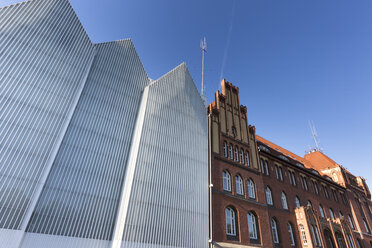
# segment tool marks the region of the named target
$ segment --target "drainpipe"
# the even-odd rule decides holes
[[[212,161],[212,150],[211,152],[212,142],[211,137],[213,136],[211,135],[212,129],[212,115],[208,113],[208,172],[209,176],[208,180],[209,196],[209,248],[213,248],[213,234],[212,230],[213,226],[212,219],[212,191],[213,187],[212,180],[212,165],[211,167]]]

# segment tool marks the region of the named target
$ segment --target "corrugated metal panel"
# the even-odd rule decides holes
[[[140,143],[124,230],[122,247],[192,247],[199,248],[208,246],[208,162],[207,117],[205,108],[200,96],[185,65],[183,64],[149,86],[147,104]]]
[[[18,229],[33,197],[37,185],[50,157],[58,139],[63,133],[63,128],[68,120],[68,114],[71,110],[78,90],[84,83],[84,74],[87,70],[94,55],[94,48],[68,2],[55,0],[34,0],[0,9],[0,157],[0,228]]]
[[[96,57],[86,84],[47,181],[27,231],[32,232],[95,239],[110,240],[115,220],[131,138],[143,89],[149,84],[148,78],[130,39],[108,43],[98,44]]]

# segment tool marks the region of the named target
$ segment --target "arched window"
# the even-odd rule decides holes
[[[255,193],[255,185],[252,179],[248,179],[247,182],[248,194],[249,198],[254,199],[256,198]]]
[[[247,150],[246,155],[246,162],[248,167],[250,167],[250,160],[249,153]]]
[[[307,204],[312,210],[313,208],[313,206],[311,201],[309,200],[308,200]]]
[[[264,161],[261,157],[260,161],[261,169],[261,173],[264,174],[265,172],[264,165]]]
[[[301,205],[300,202],[300,200],[297,195],[295,198],[295,205],[298,209]]]
[[[319,234],[318,229],[315,225],[311,225],[311,230],[314,242],[316,247],[320,247],[321,246],[321,242]]]
[[[227,146],[227,142],[225,140],[223,146],[224,157],[227,158],[228,156]]]
[[[229,146],[229,156],[231,160],[235,159],[233,157],[233,147],[231,143]]]
[[[272,205],[273,205],[272,194],[272,192],[270,188],[268,187],[267,186],[265,190],[266,196],[266,198],[267,204]]]
[[[255,241],[258,240],[258,221],[257,217],[254,212],[249,212],[247,216],[248,220],[249,235],[250,239]]]
[[[283,209],[287,209],[286,210],[288,209],[287,198],[285,193],[283,192],[281,193],[281,197],[282,205]]]
[[[275,243],[279,243],[279,236],[278,231],[277,222],[273,217],[271,220],[272,235],[273,237],[273,242]]]
[[[283,174],[282,167],[279,167],[279,177],[282,182],[283,180]]]
[[[239,195],[244,195],[243,181],[241,177],[238,175],[235,176],[236,189],[236,193]]]
[[[276,177],[279,181],[279,172],[278,167],[279,166],[275,165],[274,166]]]
[[[308,244],[305,230],[303,225],[301,223],[299,226],[302,239],[303,244],[306,245]]]
[[[290,241],[291,246],[295,246],[295,240],[294,236],[293,227],[291,223],[288,223],[288,229]]]
[[[239,161],[239,152],[238,147],[235,147],[235,159],[238,163]]]
[[[265,167],[266,175],[269,175],[269,170],[268,161],[265,160]]]
[[[232,236],[236,236],[236,216],[235,211],[231,208],[229,207],[225,209],[226,227],[226,234]]]
[[[335,217],[334,212],[332,208],[329,209],[331,219],[335,219]]]
[[[222,174],[223,180],[223,188],[226,192],[227,191],[231,192],[231,177],[229,173],[230,172],[225,171],[224,170]]]
[[[351,227],[354,231],[355,228],[354,223],[352,218],[349,214],[348,216],[348,219]]]
[[[340,211],[339,210],[339,215],[341,219],[344,217],[343,213]]]
[[[244,166],[245,162],[244,155],[244,151],[242,148],[240,151],[240,160],[241,164],[243,164]]]
[[[322,218],[325,218],[325,215],[324,210],[322,206],[323,205],[319,205],[319,209],[320,215]]]

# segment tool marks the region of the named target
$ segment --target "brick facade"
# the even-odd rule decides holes
[[[246,107],[239,105],[239,89],[225,80],[221,80],[222,92],[216,91],[215,100],[207,107],[211,118],[211,153],[212,199],[212,247],[327,247],[344,248],[372,247],[372,237],[370,229],[372,221],[370,193],[364,179],[353,175],[320,151],[314,151],[302,157],[298,156],[275,144],[255,134],[255,127],[248,124]],[[266,189],[270,189],[272,200],[268,202]],[[254,181],[254,195],[251,182],[248,189],[248,182]],[[240,179],[244,183],[241,191]],[[300,203],[297,207],[296,197]],[[247,192],[251,189],[251,195]]]

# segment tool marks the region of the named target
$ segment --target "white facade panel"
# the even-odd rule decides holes
[[[94,48],[71,7],[67,1],[46,0],[37,0],[14,5],[0,9],[0,158],[0,228],[19,229],[32,200],[35,196],[35,192],[46,167],[59,138],[63,133],[63,128],[68,120],[68,113],[73,108],[74,98],[79,88],[85,83],[84,76],[94,55]]]
[[[133,45],[130,40],[123,40],[96,45],[97,54],[78,104],[54,163],[38,204],[32,218],[27,231],[31,232],[94,239],[111,240],[124,174],[133,131],[142,93],[149,80]]]
[[[122,247],[193,247],[197,248],[208,247],[208,164],[207,115],[201,98],[184,63],[183,64],[149,86],[149,91],[141,139],[127,213],[125,222]]]

